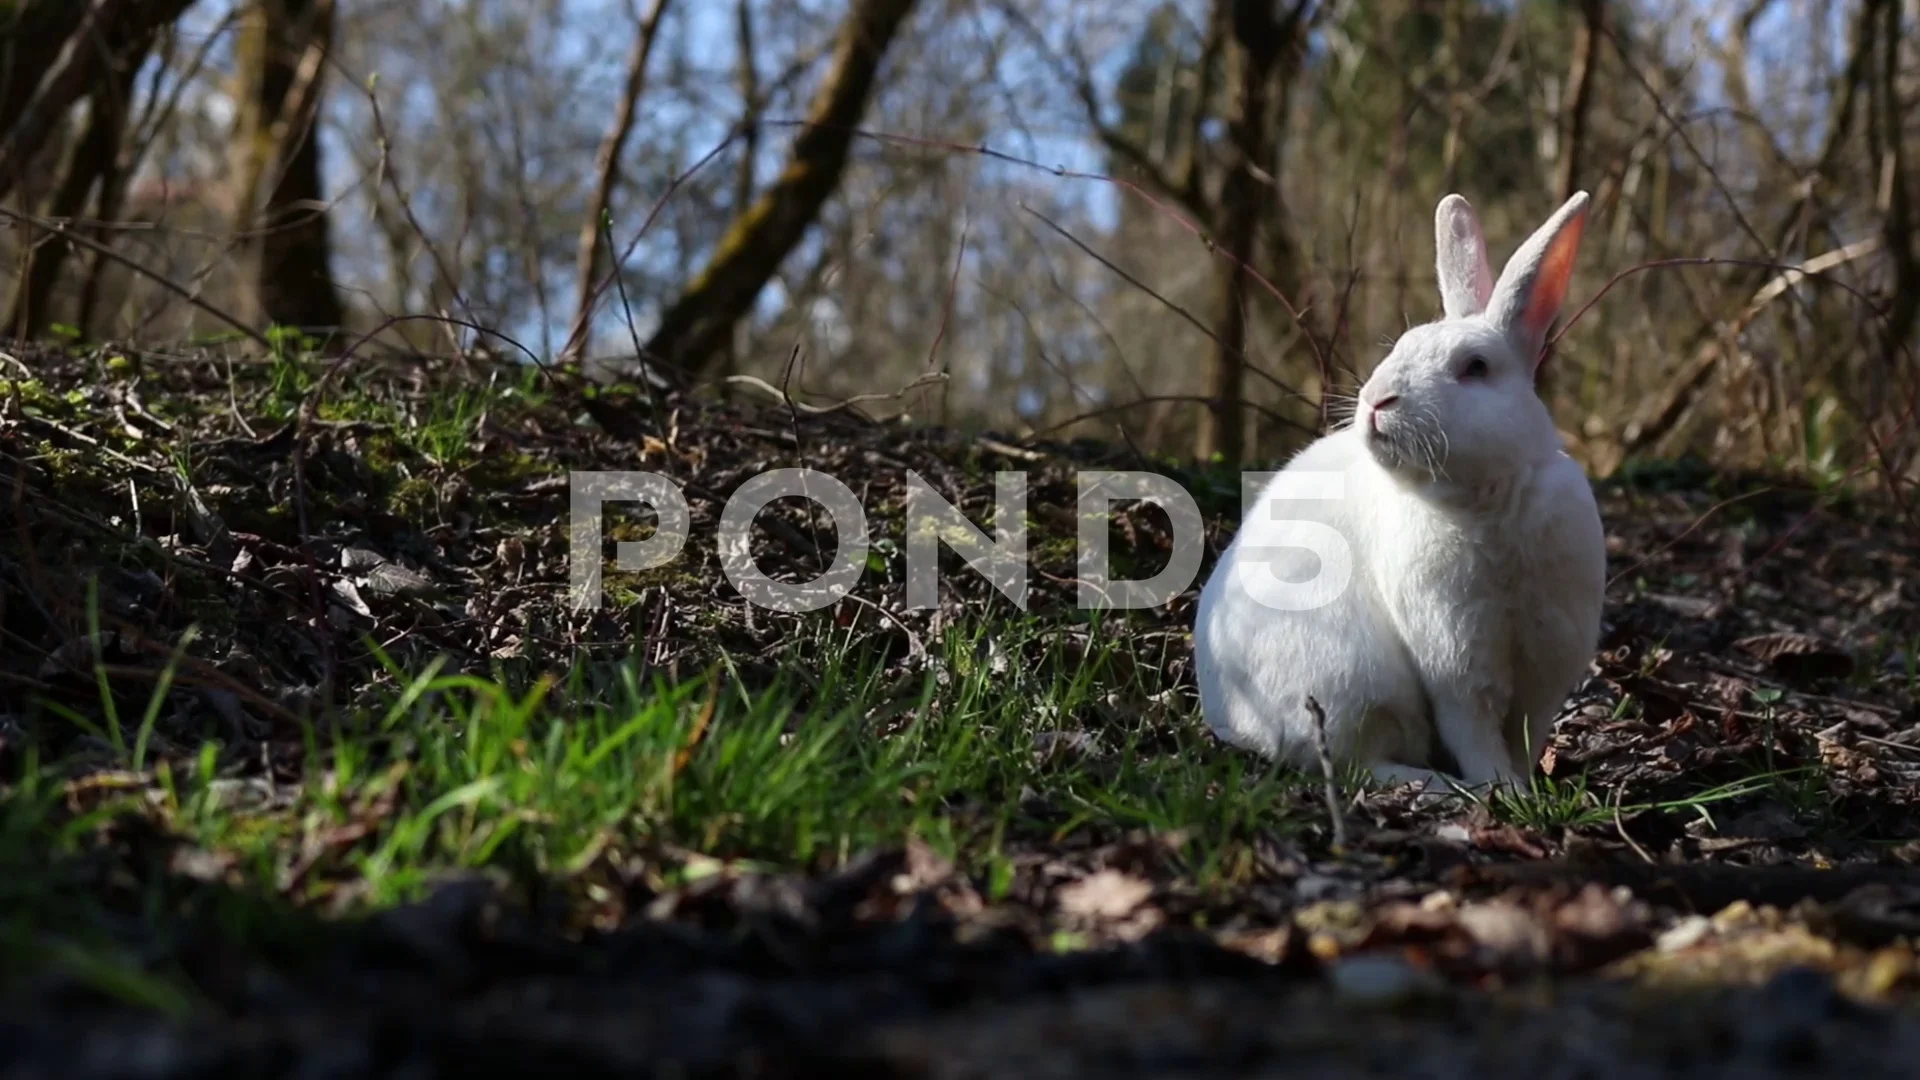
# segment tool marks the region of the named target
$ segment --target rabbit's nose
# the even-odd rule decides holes
[[[1391,408],[1399,399],[1399,395],[1390,394],[1371,404],[1368,415],[1368,426],[1373,433],[1379,433],[1379,415]]]

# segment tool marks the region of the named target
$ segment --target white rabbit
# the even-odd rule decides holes
[[[1262,490],[1199,597],[1195,629],[1196,670],[1205,723],[1225,741],[1307,768],[1316,760],[1309,695],[1325,710],[1328,746],[1336,763],[1360,762],[1381,782],[1438,781],[1442,771],[1470,785],[1517,782],[1536,765],[1559,709],[1584,676],[1597,646],[1605,581],[1604,533],[1589,482],[1565,448],[1534,383],[1547,332],[1561,307],[1586,221],[1588,195],[1577,193],[1519,248],[1494,283],[1478,218],[1464,197],[1449,194],[1436,209],[1437,266],[1445,318],[1407,330],[1360,390],[1353,422],[1302,449]]]

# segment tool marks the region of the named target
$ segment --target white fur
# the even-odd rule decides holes
[[[1407,331],[1361,389],[1354,423],[1307,446],[1263,489],[1202,592],[1195,624],[1196,669],[1205,720],[1225,740],[1307,768],[1315,756],[1308,696],[1324,707],[1334,761],[1362,763],[1382,782],[1434,781],[1435,735],[1467,784],[1516,782],[1534,768],[1563,700],[1582,680],[1597,645],[1605,574],[1602,524],[1585,474],[1569,456],[1532,383],[1546,332],[1563,299],[1587,209],[1584,191],[1568,202],[1518,250],[1494,283],[1476,218],[1464,199],[1451,194],[1436,209],[1437,263],[1446,318]],[[1263,574],[1287,583],[1313,580],[1330,527],[1351,549],[1350,581],[1318,607],[1283,611],[1258,600]],[[1313,472],[1337,474],[1346,489],[1340,499],[1290,497],[1283,487]],[[1474,355],[1485,360],[1485,377],[1470,374]]]

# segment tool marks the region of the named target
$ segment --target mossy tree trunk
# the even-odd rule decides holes
[[[702,271],[667,311],[645,348],[646,360],[684,371],[700,372],[718,355],[766,282],[804,235],[840,181],[854,133],[869,100],[884,53],[913,8],[913,0],[856,0],[840,33],[830,71],[815,97],[786,165],[776,181],[734,219]]]

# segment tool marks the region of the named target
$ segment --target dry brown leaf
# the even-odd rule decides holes
[[[1797,679],[1844,678],[1854,671],[1854,662],[1852,656],[1837,647],[1805,634],[1788,632],[1752,636],[1734,641],[1735,646],[1787,677]]]
[[[1456,916],[1457,923],[1482,948],[1493,954],[1501,962],[1537,963],[1549,955],[1549,940],[1545,930],[1529,911],[1509,901],[1497,899],[1463,906]]]
[[[1503,824],[1491,824],[1470,828],[1470,840],[1473,846],[1483,851],[1498,851],[1533,859],[1543,859],[1548,855],[1534,834],[1515,826]]]
[[[1145,903],[1154,890],[1152,884],[1140,878],[1113,869],[1103,869],[1059,889],[1056,895],[1060,910],[1067,914],[1093,918],[1123,918]]]

